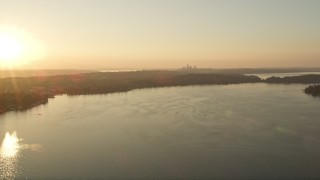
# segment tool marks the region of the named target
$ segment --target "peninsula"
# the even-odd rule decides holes
[[[116,92],[126,92],[134,89],[160,87],[196,85],[215,84],[225,84],[252,83],[261,82],[261,79],[255,76],[248,76],[236,74],[228,74],[224,75],[220,74],[191,73],[187,71],[137,71],[133,72],[105,72],[83,73],[68,75],[42,76],[24,77],[13,77],[0,79],[0,113],[16,110],[24,110],[48,102],[48,98],[54,98],[54,96],[60,94],[75,95],[104,94]]]

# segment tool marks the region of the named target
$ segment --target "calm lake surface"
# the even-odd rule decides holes
[[[106,95],[76,96],[58,96],[54,99],[50,99],[49,103],[23,112],[10,112],[0,116],[0,142],[2,142],[0,153],[0,179],[8,179],[21,178],[26,179],[45,178],[81,178],[85,179],[96,178],[225,178],[229,179],[268,178],[291,179],[298,178],[320,178],[320,99],[305,95],[302,91],[306,85],[241,84],[235,85],[192,86],[135,90],[125,93],[118,93]]]

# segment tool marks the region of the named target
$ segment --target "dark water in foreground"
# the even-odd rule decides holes
[[[107,95],[85,96],[59,96],[51,101],[46,105],[37,107],[24,112],[10,112],[0,116],[0,143],[2,140],[0,166],[0,179],[21,178],[146,178],[242,178],[246,179],[251,178],[320,178],[320,98],[314,98],[306,95],[301,91],[306,85],[279,85],[257,84],[244,84],[242,85],[178,87],[137,90],[126,93],[119,93]]]

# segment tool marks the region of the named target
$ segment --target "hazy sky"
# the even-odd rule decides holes
[[[0,0],[0,25],[12,26],[18,28],[23,28],[43,43],[46,49],[46,59],[30,64],[36,67],[55,68],[166,68],[182,67],[187,64],[195,65],[199,67],[224,68],[239,67],[267,67],[286,66],[291,67],[306,66],[320,66],[320,0],[164,0],[34,0]]]

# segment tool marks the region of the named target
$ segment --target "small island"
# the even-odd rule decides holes
[[[305,93],[316,97],[316,96],[320,96],[320,84],[316,85],[311,85],[305,88],[304,91]]]

